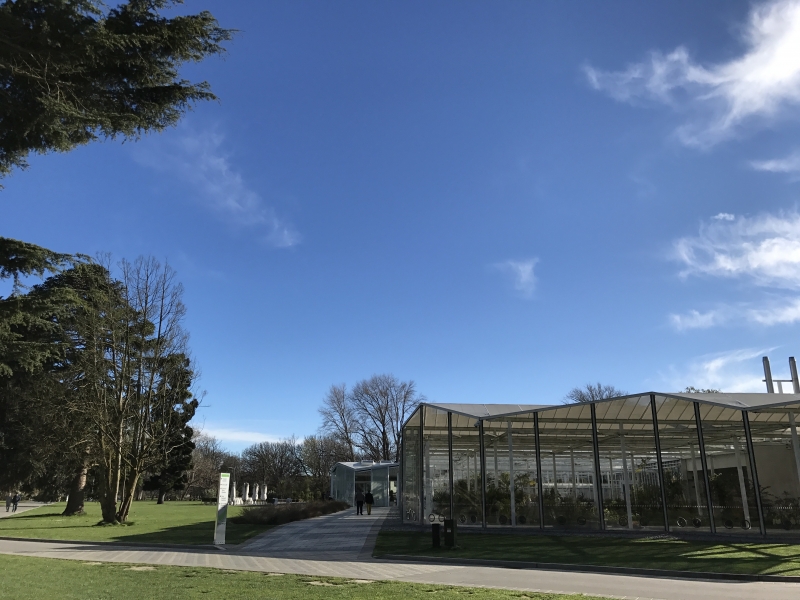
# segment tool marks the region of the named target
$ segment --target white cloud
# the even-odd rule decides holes
[[[726,310],[722,309],[716,309],[702,313],[696,310],[691,310],[687,313],[682,315],[678,314],[673,314],[669,315],[670,322],[674,328],[680,331],[695,329],[704,329],[719,325],[728,321],[728,315]]]
[[[184,128],[180,137],[159,138],[138,146],[134,156],[139,163],[170,175],[175,175],[193,187],[208,206],[236,225],[255,229],[263,240],[277,247],[290,247],[299,243],[300,237],[289,224],[277,216],[274,209],[266,205],[260,194],[253,190],[231,163],[223,148],[224,137],[212,132],[189,132]]]
[[[280,437],[258,432],[228,428],[204,427],[202,433],[216,438],[222,442],[241,442],[253,444],[263,442],[275,442],[280,440]]]
[[[535,266],[538,262],[538,257],[524,260],[509,260],[496,264],[495,267],[509,274],[513,279],[514,288],[521,293],[524,298],[532,298],[536,285],[536,279],[534,271]]]
[[[763,326],[788,325],[800,322],[800,298],[787,298],[767,303],[763,306],[756,308],[745,304],[735,305],[723,305],[705,312],[691,310],[684,314],[673,314],[669,315],[670,324],[678,331],[684,331],[696,329],[705,329],[731,323],[746,323]]]
[[[775,159],[760,161],[753,161],[750,163],[751,167],[757,170],[775,173],[800,174],[800,151],[796,151],[783,159]]]
[[[760,359],[775,348],[767,349],[740,349],[697,357],[684,366],[678,368],[672,367],[662,377],[675,392],[690,386],[701,389],[719,389],[727,393],[748,392],[766,392]]]
[[[735,215],[728,213],[719,213],[713,217],[713,219],[718,220],[731,221],[735,220]]]
[[[702,225],[697,236],[678,239],[674,244],[674,257],[685,266],[681,276],[700,275],[728,278],[744,278],[758,285],[787,289],[800,289],[800,213],[788,212],[776,215],[764,214],[752,218],[740,217],[733,221],[719,220]]]
[[[771,120],[778,118],[800,103],[800,0],[779,0],[755,6],[751,11],[743,35],[744,53],[726,62],[704,66],[693,61],[684,47],[679,47],[670,53],[652,52],[649,60],[631,65],[624,71],[606,72],[587,66],[585,72],[591,85],[620,101],[635,102],[641,99],[667,104],[682,109],[690,107],[697,115],[678,129],[678,136],[686,145],[710,146],[732,136],[742,124],[755,118]]]

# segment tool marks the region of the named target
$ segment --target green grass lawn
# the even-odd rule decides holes
[[[635,539],[604,537],[480,534],[461,534],[458,538],[458,549],[433,549],[430,533],[385,531],[379,534],[374,555],[379,556],[389,554],[508,560],[587,565],[600,565],[709,572],[786,575],[800,575],[800,545],[780,543],[738,543],[687,541],[671,539]]]
[[[216,507],[198,502],[168,502],[158,506],[155,501],[134,502],[130,511],[128,525],[98,526],[101,516],[99,504],[95,502],[87,502],[85,506],[86,516],[65,517],[61,515],[66,503],[58,503],[25,512],[15,516],[0,519],[0,536],[26,538],[53,539],[75,541],[121,541],[147,544],[156,543],[185,544],[213,544],[215,513]],[[238,544],[255,535],[269,529],[269,525],[251,524],[236,524],[228,521],[225,540],[229,544]],[[229,507],[228,512],[229,517],[238,515],[242,507]]]
[[[233,571],[205,568],[154,566],[88,562],[0,555],[0,572],[2,576],[2,596],[18,600],[56,598],[60,600],[91,600],[129,598],[141,598],[171,600],[202,598],[278,598],[284,600],[430,600],[433,592],[438,600],[462,599],[479,600],[592,600],[589,596],[533,593],[494,589],[464,588],[384,581],[370,582],[330,578]]]

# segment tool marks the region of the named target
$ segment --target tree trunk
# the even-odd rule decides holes
[[[158,493],[158,497],[157,504],[164,504],[164,502],[167,491],[166,489],[159,489]]]
[[[85,490],[87,479],[88,468],[84,464],[76,474],[71,484],[66,508],[62,514],[66,516],[81,515],[85,514],[84,505]]]
[[[127,482],[128,484],[116,515],[117,520],[121,523],[126,523],[133,499],[134,498],[139,477],[139,473],[132,469],[132,474]]]

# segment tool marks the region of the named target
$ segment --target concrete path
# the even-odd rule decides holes
[[[17,515],[30,510],[41,507],[47,505],[44,503],[29,501],[21,501],[18,505],[16,512],[6,512],[2,509],[0,509],[0,518],[10,517],[14,515]]]
[[[376,537],[382,523],[388,514],[389,508],[374,508],[371,515],[356,515],[354,508],[330,515],[291,523],[273,529],[237,547],[236,551],[268,557],[331,561],[352,561],[370,559],[374,548]]]
[[[103,545],[87,543],[20,541],[0,540],[0,553],[87,561],[137,563],[161,565],[202,567],[376,580],[391,580],[435,584],[501,588],[556,593],[579,593],[618,598],[669,600],[795,600],[800,597],[800,583],[749,583],[638,577],[621,575],[416,563],[379,560],[369,557],[377,531],[385,513],[376,512],[372,517],[358,517],[348,512],[282,526],[238,547],[222,549],[174,549]]]

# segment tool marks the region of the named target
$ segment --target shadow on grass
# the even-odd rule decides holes
[[[496,560],[507,560],[597,566],[607,566],[726,573],[765,574],[781,575],[800,574],[800,545],[787,544],[731,543],[708,542],[671,539],[603,539],[572,536],[513,536],[470,534],[460,534],[457,549],[432,549],[429,534],[415,532],[380,532],[374,555],[391,554]]]

